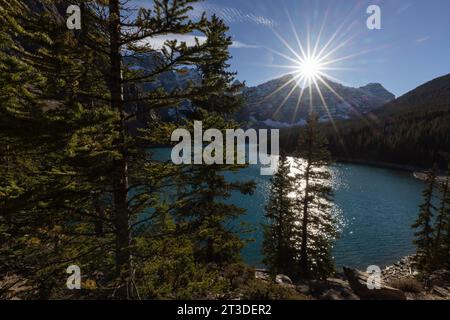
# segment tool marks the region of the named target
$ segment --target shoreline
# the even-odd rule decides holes
[[[427,180],[426,172],[430,170],[429,168],[418,167],[409,165],[404,165],[392,163],[377,161],[363,160],[357,159],[339,158],[334,158],[337,163],[349,164],[364,165],[378,168],[398,170],[412,173],[414,178],[418,180],[425,181]],[[437,179],[439,183],[444,183],[446,179],[450,177],[443,174],[438,174]]]
[[[334,159],[337,163],[341,163],[354,164],[370,166],[379,168],[400,170],[413,173],[416,172],[422,172],[427,170],[426,168],[413,166],[409,165],[404,165],[386,162],[356,159],[342,158],[338,157]]]
[[[394,280],[398,280],[404,278],[414,278],[418,275],[418,271],[416,267],[415,260],[415,254],[409,255],[404,257],[390,265],[386,266],[382,269],[382,276],[384,280],[388,282]]]

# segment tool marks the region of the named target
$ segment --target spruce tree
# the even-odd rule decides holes
[[[255,187],[254,181],[242,181],[234,179],[232,175],[242,169],[243,165],[227,164],[205,163],[200,165],[195,164],[182,166],[175,181],[177,185],[177,207],[175,213],[179,234],[189,234],[194,243],[194,253],[197,260],[207,264],[213,264],[221,267],[240,261],[240,251],[246,243],[242,238],[242,234],[248,231],[246,226],[238,223],[245,210],[227,201],[235,193],[246,195],[252,195]],[[192,120],[202,120],[203,130],[213,128],[221,131],[224,137],[226,129],[236,129],[236,124],[226,120],[216,112],[212,110],[208,111],[198,106],[196,112],[190,118],[187,128],[192,128]],[[202,107],[216,108],[222,106],[227,106],[234,100],[228,96],[222,98],[220,102],[210,105],[209,102]],[[226,150],[224,149],[221,160],[225,163]]]
[[[265,258],[263,262],[269,269],[273,275],[280,274],[295,275],[296,263],[297,244],[296,240],[297,218],[294,206],[294,193],[293,179],[291,172],[291,167],[289,159],[284,155],[280,155],[277,173],[271,178],[270,198],[266,208],[265,216],[267,223],[264,227],[264,232],[263,251]]]
[[[436,184],[436,174],[437,168],[435,165],[427,175],[427,186],[423,193],[423,203],[419,206],[420,209],[418,217],[416,221],[412,226],[416,230],[414,243],[417,247],[417,256],[416,256],[418,267],[422,272],[429,272],[432,268],[432,262],[434,239],[434,231],[433,224],[436,208],[433,203]]]
[[[446,235],[443,240],[447,242],[443,244],[443,261],[445,265],[447,270],[450,270],[450,180],[449,182],[450,178],[449,176],[447,176],[446,181],[447,189],[447,193],[445,197],[444,196],[445,209],[443,210],[445,213],[445,223],[443,224],[445,229],[445,235]],[[447,175],[449,175],[450,173],[450,167],[449,165],[449,170],[447,171]]]
[[[235,166],[231,166],[211,164],[194,166],[186,168],[179,180],[179,200],[180,204],[176,214],[179,225],[178,233],[190,235],[194,243],[194,253],[197,260],[207,264],[214,264],[218,266],[223,266],[240,261],[240,252],[245,243],[241,237],[248,230],[243,225],[239,225],[238,221],[246,210],[227,202],[233,193],[248,195],[253,193],[254,183],[230,180],[229,173],[238,170]]]
[[[54,288],[64,289],[61,285],[66,277],[63,271],[70,261],[78,263],[82,260],[92,266],[101,249],[105,247],[105,239],[90,237],[93,224],[104,219],[90,204],[93,200],[92,190],[99,189],[99,181],[105,178],[108,168],[98,155],[98,147],[108,143],[108,123],[114,117],[105,108],[105,104],[99,99],[92,100],[89,95],[99,95],[106,87],[97,74],[91,72],[95,67],[94,57],[87,55],[73,33],[66,29],[55,3],[34,1],[1,1],[1,16],[2,22],[0,60],[1,69],[0,81],[5,83],[0,110],[2,125],[1,142],[9,146],[5,154],[8,164],[2,186],[0,222],[5,233],[5,244],[2,248],[2,272],[7,271],[28,281],[27,285],[42,298],[49,298]],[[90,276],[89,267],[84,269],[86,276]],[[88,82],[85,77],[92,77]]]
[[[194,254],[198,261],[223,267],[240,260],[240,251],[245,243],[241,235],[249,229],[237,223],[246,210],[227,202],[230,196],[234,193],[246,195],[252,194],[255,186],[252,181],[237,181],[230,177],[230,173],[239,171],[243,166],[239,165],[219,164],[205,164],[199,165],[187,165],[182,167],[177,182],[179,192],[177,196],[180,201],[180,205],[176,211],[176,218],[179,223],[179,232],[190,235],[194,243]],[[220,49],[223,45],[231,45],[231,40],[226,34],[228,27],[217,16],[212,16],[211,23],[215,28],[209,28],[207,44],[214,48],[210,57],[217,57],[198,67],[202,77],[201,82],[203,87],[220,87],[223,91],[211,91],[207,99],[191,98],[193,112],[186,118],[186,126],[191,130],[193,121],[202,121],[203,131],[213,128],[221,131],[224,137],[226,129],[235,129],[238,125],[230,120],[232,116],[243,104],[242,97],[234,94],[240,85],[234,84],[235,74],[229,70],[228,60],[231,58],[228,52]],[[223,152],[223,163],[225,163],[226,148]]]
[[[116,269],[121,278],[123,283],[127,283],[132,276],[131,255],[130,251],[131,239],[130,221],[134,213],[129,210],[127,193],[129,186],[128,181],[134,177],[129,172],[133,143],[133,139],[127,134],[126,123],[130,116],[125,113],[125,106],[130,103],[141,102],[149,103],[150,107],[154,109],[172,105],[177,105],[186,99],[205,100],[215,93],[223,91],[228,83],[214,81],[210,82],[203,82],[201,86],[189,86],[185,88],[177,88],[170,93],[160,89],[145,94],[141,96],[124,99],[122,92],[122,85],[136,83],[151,83],[157,75],[170,70],[175,70],[181,66],[196,66],[205,75],[206,68],[222,61],[224,56],[228,56],[227,50],[231,39],[219,35],[225,31],[220,20],[214,18],[210,21],[204,16],[197,22],[188,19],[188,12],[192,9],[191,4],[197,1],[188,0],[174,1],[162,0],[155,0],[151,9],[140,9],[136,18],[127,18],[127,9],[117,0],[109,1],[108,10],[108,36],[109,42],[111,107],[120,117],[116,127],[117,137],[113,144],[117,155],[114,161],[113,189],[114,197],[114,219],[117,236],[116,243]],[[145,43],[143,45],[142,40],[164,34],[187,34],[195,31],[203,34],[207,40],[203,43],[198,42],[191,47],[177,41],[168,41],[162,51],[163,56],[156,70],[148,74],[134,74],[130,72],[122,78],[123,62],[122,52],[124,48],[131,51],[130,56],[154,52],[154,48]]]
[[[227,57],[231,40],[225,36],[226,29],[219,19],[202,17],[196,21],[189,20],[188,15],[194,0],[154,0],[149,9],[142,8],[137,11],[126,1],[89,1],[1,0],[0,5],[1,14],[0,45],[1,90],[1,149],[8,152],[1,159],[7,180],[1,182],[1,237],[8,240],[6,246],[2,247],[3,272],[12,270],[25,279],[33,280],[32,287],[41,287],[42,297],[52,296],[65,278],[64,268],[71,263],[80,264],[88,278],[99,270],[106,279],[103,286],[108,297],[129,298],[137,297],[136,269],[146,261],[139,260],[143,239],[149,239],[146,232],[139,233],[136,228],[153,220],[146,217],[150,208],[156,208],[161,202],[159,195],[163,184],[179,171],[174,166],[153,162],[144,146],[166,142],[170,137],[158,135],[155,127],[150,126],[132,134],[130,126],[139,114],[133,111],[136,104],[149,110],[178,105],[187,100],[201,102],[220,95],[229,85],[228,80],[213,74]],[[184,66],[196,67],[205,80],[201,85],[191,85],[169,91],[160,88],[148,90],[138,95],[128,93],[130,88],[152,84],[162,73],[176,71]],[[187,34],[193,32],[205,36],[206,42],[197,41],[193,46],[177,41],[168,41],[162,50],[153,47],[149,40],[163,34]],[[65,23],[65,10],[70,3],[82,7],[82,31],[67,30]],[[157,51],[156,67],[148,73],[123,62],[125,58],[138,58],[146,55],[154,56]]]
[[[308,118],[306,126],[300,135],[296,161],[296,167],[298,171],[295,177],[296,182],[297,198],[296,206],[298,213],[299,225],[298,229],[299,245],[299,276],[306,278],[325,278],[335,270],[331,252],[333,243],[338,235],[337,228],[337,218],[332,209],[332,199],[333,193],[331,185],[331,175],[329,167],[331,163],[326,140],[319,128],[317,116],[313,114]]]
[[[445,255],[446,267],[447,270],[450,270],[450,195],[448,194],[447,193],[446,204],[446,228],[447,226],[446,233],[446,239],[447,241],[444,247],[445,251]]]
[[[432,261],[433,268],[440,268],[445,267],[447,260],[448,249],[447,245],[448,213],[448,202],[450,190],[449,180],[448,176],[445,180],[438,184],[439,190],[440,201],[439,208],[437,211],[436,219],[434,228],[435,232],[433,243],[433,263]]]
[[[447,175],[443,180],[437,180],[440,200],[439,201],[439,207],[437,210],[434,229],[435,231],[433,242],[433,254],[431,266],[433,270],[448,268],[448,260],[450,249],[449,243],[450,205],[450,184],[449,171],[447,171]]]

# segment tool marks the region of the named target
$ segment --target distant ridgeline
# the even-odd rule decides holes
[[[328,137],[330,150],[336,158],[375,162],[373,161],[430,168],[435,161],[443,169],[447,168],[450,154],[450,74],[431,81],[413,90],[373,112],[363,115],[360,119],[345,120],[335,122],[336,130],[330,122],[323,125]],[[281,143],[283,148],[288,151],[292,151],[300,128],[284,129],[281,133]]]
[[[247,122],[253,127],[276,127],[281,128],[305,124],[311,109],[317,114],[321,122],[325,122],[331,119],[349,119],[354,117],[358,114],[364,114],[375,110],[396,98],[379,83],[373,83],[358,88],[348,87],[330,80],[326,78],[326,83],[319,82],[311,88],[302,88],[292,75],[288,75],[264,83],[255,87],[245,87],[242,92],[246,103],[237,116],[237,120]],[[325,102],[327,107],[323,106]]]
[[[444,153],[450,153],[450,74],[429,82],[396,99],[393,95],[379,84],[371,84],[358,88],[353,88],[329,81],[330,85],[346,102],[341,101],[327,88],[321,88],[328,106],[330,114],[321,106],[313,106],[313,110],[318,113],[329,140],[330,150],[335,158],[373,162],[382,162],[428,168],[436,161],[442,168],[446,168],[448,162]],[[304,95],[304,100],[296,110],[298,94],[293,94],[278,108],[290,90],[290,85],[278,91],[276,90],[289,79],[279,78],[255,87],[242,87],[241,93],[245,102],[244,107],[237,113],[236,118],[239,122],[246,123],[248,127],[281,127],[281,147],[288,152],[295,148],[299,129],[310,110],[307,89]],[[154,82],[140,87],[125,87],[125,95],[135,95],[160,88],[169,91],[191,85],[197,85],[202,80],[196,69],[186,68],[175,71],[168,71],[158,76]],[[193,112],[189,101],[185,101],[181,105],[152,110],[143,105],[136,104],[127,106],[129,112],[136,112],[138,116],[130,130],[146,126],[150,118],[157,118],[163,121],[177,121]],[[158,53],[144,55],[124,62],[149,73],[158,67]],[[334,119],[337,132],[329,120],[330,115]],[[313,101],[321,101],[318,97],[313,96]]]
[[[349,87],[327,80],[327,86],[318,83],[322,96],[327,105],[327,109],[323,107],[322,99],[314,87],[312,91],[312,100],[309,96],[309,88],[302,90],[297,82],[293,81],[293,77],[289,75],[271,80],[255,87],[248,87],[237,81],[233,84],[240,89],[234,94],[242,96],[245,105],[235,114],[235,119],[247,127],[281,128],[305,124],[312,105],[322,122],[332,119],[347,119],[376,110],[396,98],[393,94],[388,91],[380,84],[374,83],[358,88]],[[153,83],[149,83],[144,86],[125,89],[125,94],[135,95],[141,92],[151,91],[160,88],[169,92],[179,88],[183,88],[190,85],[197,86],[201,81],[201,77],[196,69],[186,67],[175,71],[171,70],[163,73],[157,77]],[[184,101],[181,105],[162,108],[150,115],[140,113],[139,109],[149,110],[138,105],[130,106],[138,109],[138,121],[137,126],[145,126],[146,118],[157,117],[163,121],[176,121],[190,114],[193,110],[188,101]],[[126,58],[124,63],[133,65],[133,69],[139,69],[147,74],[154,72],[158,67],[161,54],[156,52],[131,58]],[[304,92],[299,105],[298,98],[302,91]]]

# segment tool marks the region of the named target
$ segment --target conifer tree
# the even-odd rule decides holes
[[[273,275],[280,274],[292,275],[295,274],[296,265],[297,241],[296,233],[297,227],[296,223],[297,219],[294,203],[293,192],[294,192],[293,179],[291,175],[291,168],[289,159],[284,155],[280,155],[277,172],[271,180],[270,197],[266,210],[265,215],[267,223],[264,227],[264,232],[263,251],[265,258],[263,262],[267,266]]]
[[[446,182],[447,190],[446,196],[444,198],[444,203],[446,203],[442,205],[446,207],[443,211],[445,215],[444,220],[445,218],[445,223],[443,223],[444,228],[445,232],[445,237],[442,238],[447,242],[443,244],[443,262],[447,270],[450,270],[450,182],[450,178],[447,176]],[[447,171],[447,175],[450,174],[450,167],[449,165],[449,170]]]
[[[147,102],[153,109],[171,105],[176,105],[187,99],[204,100],[215,93],[224,91],[227,83],[214,81],[210,82],[203,82],[201,86],[190,86],[186,88],[177,88],[171,92],[164,92],[160,89],[143,95],[125,100],[122,95],[122,84],[139,83],[148,83],[154,80],[157,75],[180,66],[194,65],[205,75],[206,66],[213,66],[228,56],[227,51],[231,39],[219,35],[225,31],[221,21],[214,18],[210,21],[204,16],[197,22],[188,19],[188,12],[192,9],[191,4],[197,1],[188,0],[174,1],[162,0],[155,0],[151,9],[140,9],[137,18],[125,18],[127,10],[118,0],[111,0],[108,9],[109,15],[108,20],[111,108],[118,113],[120,120],[116,126],[117,136],[114,144],[117,156],[113,165],[115,169],[113,177],[114,201],[114,218],[117,235],[116,248],[116,256],[117,272],[121,274],[121,278],[125,280],[132,277],[131,255],[130,250],[131,241],[130,218],[136,212],[130,212],[127,195],[128,189],[128,182],[132,177],[128,171],[130,167],[132,144],[126,130],[126,121],[129,117],[125,112],[125,106],[130,103],[139,102]],[[126,49],[132,51],[132,55],[154,52],[154,48],[146,44],[142,44],[142,40],[168,33],[177,34],[187,34],[196,31],[202,34],[208,39],[203,43],[198,42],[191,47],[177,41],[168,41],[162,51],[163,56],[156,70],[149,74],[126,74],[122,80],[123,59],[121,50]]]
[[[176,215],[179,226],[178,233],[189,234],[194,243],[194,253],[197,260],[207,264],[214,264],[218,266],[223,266],[240,261],[240,250],[244,247],[245,243],[241,237],[248,229],[237,223],[246,210],[226,202],[234,192],[244,195],[249,195],[253,193],[254,183],[250,182],[237,181],[229,177],[230,172],[239,170],[239,166],[231,165],[208,164],[210,165],[194,165],[184,168],[183,172],[178,179],[178,191],[179,207],[176,211]],[[219,121],[214,121],[214,128],[221,127]]]
[[[326,140],[319,129],[317,116],[313,114],[308,119],[307,124],[300,136],[296,162],[298,172],[295,177],[296,183],[296,189],[298,193],[296,206],[298,211],[299,226],[298,230],[299,244],[299,276],[307,278],[325,278],[334,271],[334,265],[331,253],[333,242],[337,236],[337,218],[332,209],[332,199],[331,174],[328,167],[331,163],[329,153],[326,146]]]
[[[437,181],[440,199],[439,202],[439,208],[437,209],[435,223],[432,255],[433,255],[430,267],[433,270],[448,268],[448,259],[450,247],[449,244],[449,234],[450,212],[450,179],[447,172],[447,176],[442,180]]]
[[[427,176],[427,186],[423,193],[423,202],[420,206],[419,216],[412,227],[417,230],[415,234],[415,238],[414,243],[417,247],[417,255],[416,257],[419,269],[423,272],[430,271],[432,262],[434,239],[434,231],[433,224],[436,208],[433,203],[436,184],[436,175],[437,167],[434,166]]]
[[[446,265],[447,270],[450,270],[450,196],[448,193],[445,201],[446,203],[446,241],[447,241],[444,247],[445,252],[444,257],[445,257]]]
[[[68,261],[79,261],[84,258],[94,261],[99,249],[105,246],[105,240],[85,237],[91,233],[91,226],[103,219],[88,203],[93,201],[92,190],[96,190],[109,169],[98,155],[98,146],[108,142],[106,135],[112,115],[105,108],[105,104],[98,100],[87,99],[88,95],[97,95],[106,88],[93,71],[95,64],[94,57],[86,55],[82,47],[78,45],[74,35],[65,27],[56,7],[50,2],[28,1],[9,1],[6,5],[2,0],[0,17],[2,21],[0,60],[1,69],[0,81],[5,83],[0,109],[2,125],[1,142],[8,145],[13,142],[5,154],[8,164],[2,186],[0,223],[4,228],[6,240],[1,256],[6,262],[1,264],[3,269],[28,280],[32,290],[36,290],[41,298],[47,298],[55,286],[62,288],[64,273]],[[90,77],[89,81],[82,77]]]
[[[255,185],[253,181],[239,181],[229,175],[242,169],[243,165],[225,164],[226,149],[222,155],[217,155],[213,152],[212,157],[222,156],[222,164],[212,163],[185,165],[181,167],[176,180],[178,191],[178,206],[175,214],[178,224],[178,233],[190,235],[194,242],[194,253],[196,258],[206,264],[214,264],[218,266],[222,266],[240,261],[240,252],[245,243],[241,237],[248,229],[237,222],[246,211],[234,204],[226,203],[233,193],[238,193],[244,195],[252,195]],[[230,115],[240,104],[240,98],[227,94],[220,97],[213,97],[202,103],[197,101],[195,111],[188,119],[187,128],[192,128],[192,121],[202,120],[203,131],[212,128],[220,131],[224,137],[226,129],[236,129],[236,123],[226,120],[226,116]],[[233,86],[230,86],[229,91],[233,90]]]
[[[237,223],[246,210],[235,205],[227,203],[227,199],[234,193],[239,193],[245,195],[252,194],[255,184],[251,181],[237,181],[229,177],[229,172],[235,172],[243,167],[239,165],[219,164],[215,163],[211,164],[205,163],[201,165],[188,165],[183,167],[177,180],[180,204],[176,211],[176,218],[180,224],[179,232],[190,235],[194,242],[194,256],[203,263],[223,266],[240,260],[240,251],[245,243],[240,235],[247,230]],[[223,88],[223,91],[212,91],[207,99],[191,98],[193,111],[189,116],[186,124],[188,128],[192,128],[192,121],[202,121],[203,130],[213,128],[221,131],[224,137],[226,129],[235,129],[237,124],[228,119],[244,104],[242,98],[234,94],[240,85],[234,84],[235,73],[229,71],[228,61],[230,57],[229,52],[219,49],[225,44],[230,46],[231,40],[226,34],[228,28],[217,16],[212,16],[210,23],[216,27],[209,29],[207,43],[212,47],[211,57],[217,57],[199,66],[202,77],[202,86]],[[225,157],[221,159],[225,164]],[[226,154],[224,149],[222,157]]]
[[[142,242],[136,229],[151,220],[142,216],[160,203],[159,194],[162,184],[178,171],[171,166],[153,162],[143,146],[168,141],[168,135],[155,142],[155,127],[145,128],[131,135],[130,125],[138,115],[131,106],[138,104],[152,110],[168,106],[177,106],[186,100],[205,101],[215,95],[219,96],[228,86],[228,80],[213,74],[227,57],[231,40],[224,35],[226,29],[219,19],[202,17],[195,22],[188,18],[194,0],[155,0],[150,3],[150,8],[142,8],[137,11],[126,1],[89,1],[1,0],[0,5],[1,14],[0,45],[1,93],[2,149],[9,150],[2,160],[8,180],[1,183],[1,237],[10,241],[4,250],[9,254],[5,270],[14,270],[26,279],[35,274],[34,286],[42,286],[42,297],[51,296],[53,288],[66,277],[63,267],[70,263],[80,264],[89,273],[99,269],[107,279],[107,295],[122,298],[136,298],[136,269],[141,263],[135,254]],[[124,89],[153,83],[160,75],[186,66],[195,67],[207,81],[168,91],[163,88],[148,90],[139,95],[124,94]],[[206,41],[189,46],[184,42],[168,41],[162,49],[152,46],[151,38],[166,34],[187,34],[194,32],[205,36]],[[82,31],[67,31],[64,15],[69,4],[78,4],[82,9]],[[125,58],[138,58],[146,55],[154,57],[156,67],[148,73],[123,62]],[[39,262],[30,273],[30,260]],[[55,279],[55,285],[48,285],[48,279]]]
[[[445,180],[438,184],[440,197],[440,201],[439,208],[437,211],[436,219],[434,228],[435,232],[433,244],[433,261],[432,263],[434,268],[439,268],[446,265],[448,247],[447,246],[447,239],[448,209],[448,201],[450,190],[449,179],[448,176]]]

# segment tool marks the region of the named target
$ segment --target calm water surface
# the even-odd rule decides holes
[[[340,212],[344,223],[341,237],[336,243],[334,250],[335,261],[338,267],[345,265],[354,267],[365,268],[370,265],[378,265],[382,267],[397,261],[404,256],[414,252],[412,241],[414,231],[410,227],[416,218],[424,184],[413,177],[412,173],[361,165],[345,164],[337,164],[332,167],[336,210]],[[261,225],[264,221],[264,209],[269,197],[270,177],[260,175],[260,169],[258,165],[253,165],[236,173],[227,173],[227,177],[231,180],[254,180],[258,185],[252,197],[236,193],[228,201],[246,209],[248,213],[241,219],[255,227],[255,231],[245,236],[255,239],[243,251],[243,256],[246,262],[257,266],[261,266],[262,257],[261,253],[262,235]],[[170,150],[164,150],[164,154],[170,157]]]

